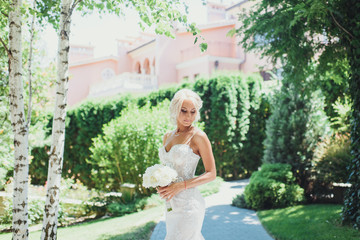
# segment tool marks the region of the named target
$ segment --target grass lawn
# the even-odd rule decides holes
[[[217,178],[213,181],[209,183],[201,185],[198,188],[204,198],[205,197],[214,194],[218,192],[219,192],[221,185],[224,181],[221,177],[215,177]]]
[[[57,239],[62,240],[109,240],[144,239],[149,239],[151,233],[157,222],[164,213],[164,206],[158,206],[150,209],[120,217],[109,218],[107,219],[100,219],[68,227],[58,229],[58,235]],[[30,240],[36,240],[40,239],[41,231],[37,231],[35,232],[30,232],[29,237]],[[7,233],[5,234],[0,234],[0,240],[11,240],[11,233]]]
[[[159,200],[161,202],[159,206],[138,212],[119,217],[108,218],[95,220],[67,227],[58,228],[58,234],[57,239],[62,240],[146,240],[150,239],[152,232],[158,221],[164,213],[164,204],[160,197],[155,196],[153,200],[155,204],[159,204]],[[218,192],[223,181],[221,178],[217,177],[216,180],[210,183],[200,186],[199,189],[203,196],[207,196]],[[30,232],[29,236],[29,240],[36,240],[40,239],[41,231],[36,231],[34,232]],[[0,236],[0,240],[10,240],[12,236],[11,233],[2,233]]]
[[[333,239],[342,240],[360,240],[360,232],[348,226],[341,226],[341,209],[342,205],[318,204],[314,204],[312,205],[302,205],[281,209],[267,210],[259,211],[257,214],[262,224],[273,237],[277,240],[329,240]]]

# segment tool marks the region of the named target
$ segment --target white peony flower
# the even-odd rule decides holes
[[[176,180],[177,176],[177,172],[173,169],[167,166],[159,164],[155,164],[154,166],[148,167],[143,175],[143,186],[147,188],[154,187],[154,188],[160,186],[166,186],[170,184],[172,182]]]

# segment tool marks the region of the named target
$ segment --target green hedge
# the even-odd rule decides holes
[[[253,172],[257,170],[262,163],[262,159],[264,152],[264,145],[263,143],[266,137],[265,131],[266,127],[266,121],[270,115],[270,103],[269,98],[265,93],[261,93],[262,87],[262,80],[261,76],[257,75],[251,75],[247,78],[247,82],[249,87],[249,96],[250,104],[249,129],[246,135],[246,140],[242,141],[243,147],[238,155],[239,162],[236,166],[241,166],[240,173],[245,177],[249,177]]]
[[[103,101],[99,100],[93,101],[87,101],[79,106],[69,110],[67,113],[65,135],[65,143],[63,169],[62,176],[66,178],[71,178],[78,179],[86,185],[92,188],[95,184],[91,178],[91,166],[85,160],[91,154],[89,149],[92,144],[92,138],[93,138],[102,133],[102,125],[121,115],[122,110],[130,103],[134,101],[128,94],[114,99]],[[35,157],[29,167],[30,176],[31,176],[33,184],[44,184],[47,178],[47,170],[48,158],[47,153],[49,150],[50,146],[45,145],[45,146],[33,148],[30,154]],[[51,132],[52,116],[49,114],[48,121],[48,136]]]
[[[242,141],[246,140],[246,134],[249,128],[249,122],[248,118],[250,114],[249,109],[249,94],[246,79],[243,75],[237,74],[222,74],[209,79],[200,79],[195,83],[194,90],[199,94],[203,101],[203,107],[201,110],[201,119],[205,125],[205,131],[211,141],[214,155],[219,176],[226,178],[238,178],[241,167],[239,164],[239,153],[243,146]],[[198,172],[204,170],[200,168]]]
[[[43,219],[43,215],[44,211],[45,201],[37,199],[30,199],[28,202],[28,224],[30,225],[34,225],[40,223]],[[3,225],[7,225],[12,223],[13,213],[13,202],[12,198],[7,198],[6,196],[2,202],[4,206],[4,210],[3,214],[0,215],[0,223]],[[60,224],[61,224],[66,221],[67,213],[63,211],[63,205],[64,204],[60,203],[59,210],[58,220]]]
[[[278,163],[276,164],[263,164],[260,170],[253,173],[250,179],[250,183],[246,187],[244,192],[246,205],[255,210],[264,209],[278,208],[290,206],[302,202],[304,199],[304,190],[295,183],[295,178],[292,173],[291,169],[291,165]]]
[[[115,119],[104,125],[103,130],[103,134],[93,139],[93,145],[90,149],[92,154],[88,160],[92,167],[91,176],[97,189],[109,191],[121,191],[121,185],[125,183],[131,183],[136,185],[135,191],[142,195],[149,195],[152,191],[142,186],[142,175],[149,166],[159,163],[158,153],[158,149],[162,144],[162,138],[164,134],[172,128],[168,112],[170,101],[165,101],[155,107],[151,107],[147,105],[139,109],[136,105],[131,106],[121,114],[123,115]]]
[[[269,115],[269,104],[265,95],[260,95],[262,78],[258,75],[247,75],[224,73],[208,79],[199,79],[193,83],[186,83],[152,92],[146,96],[135,98],[128,96],[119,96],[114,99],[98,101],[88,101],[68,111],[66,121],[66,130],[63,173],[63,177],[78,179],[90,188],[97,184],[91,176],[93,167],[85,159],[90,159],[92,139],[103,134],[103,125],[122,115],[122,111],[131,103],[143,107],[148,104],[152,106],[156,106],[165,100],[171,100],[176,91],[183,88],[188,88],[197,92],[204,102],[201,112],[201,120],[205,125],[205,131],[212,143],[219,176],[227,178],[237,178],[247,176],[259,166],[263,153],[263,145],[265,122]],[[31,154],[34,158],[29,166],[33,184],[44,184],[46,180],[49,145],[31,149]],[[48,117],[48,135],[51,131],[52,117]],[[200,175],[204,169],[200,163],[197,171]]]
[[[264,142],[265,148],[263,160],[266,163],[286,163],[292,165],[292,170],[300,186],[306,190],[306,195],[309,200],[311,199],[310,192],[311,171],[313,163],[313,155],[321,138],[330,134],[330,124],[324,112],[324,102],[319,92],[314,92],[309,96],[305,94],[293,84],[285,80],[281,90],[274,95],[272,106],[272,113],[266,124],[266,138]]]

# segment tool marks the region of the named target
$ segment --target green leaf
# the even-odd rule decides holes
[[[234,28],[230,30],[229,30],[227,34],[225,35],[228,37],[232,37],[236,34],[237,30]]]
[[[207,50],[208,44],[206,43],[201,43],[200,46],[201,52],[205,52]]]

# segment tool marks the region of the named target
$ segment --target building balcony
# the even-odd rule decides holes
[[[127,72],[113,77],[113,78],[96,83],[90,86],[89,94],[88,96],[89,98],[109,96],[115,95],[121,93],[137,93],[148,92],[154,90],[158,88],[157,77],[154,75],[131,73]]]

